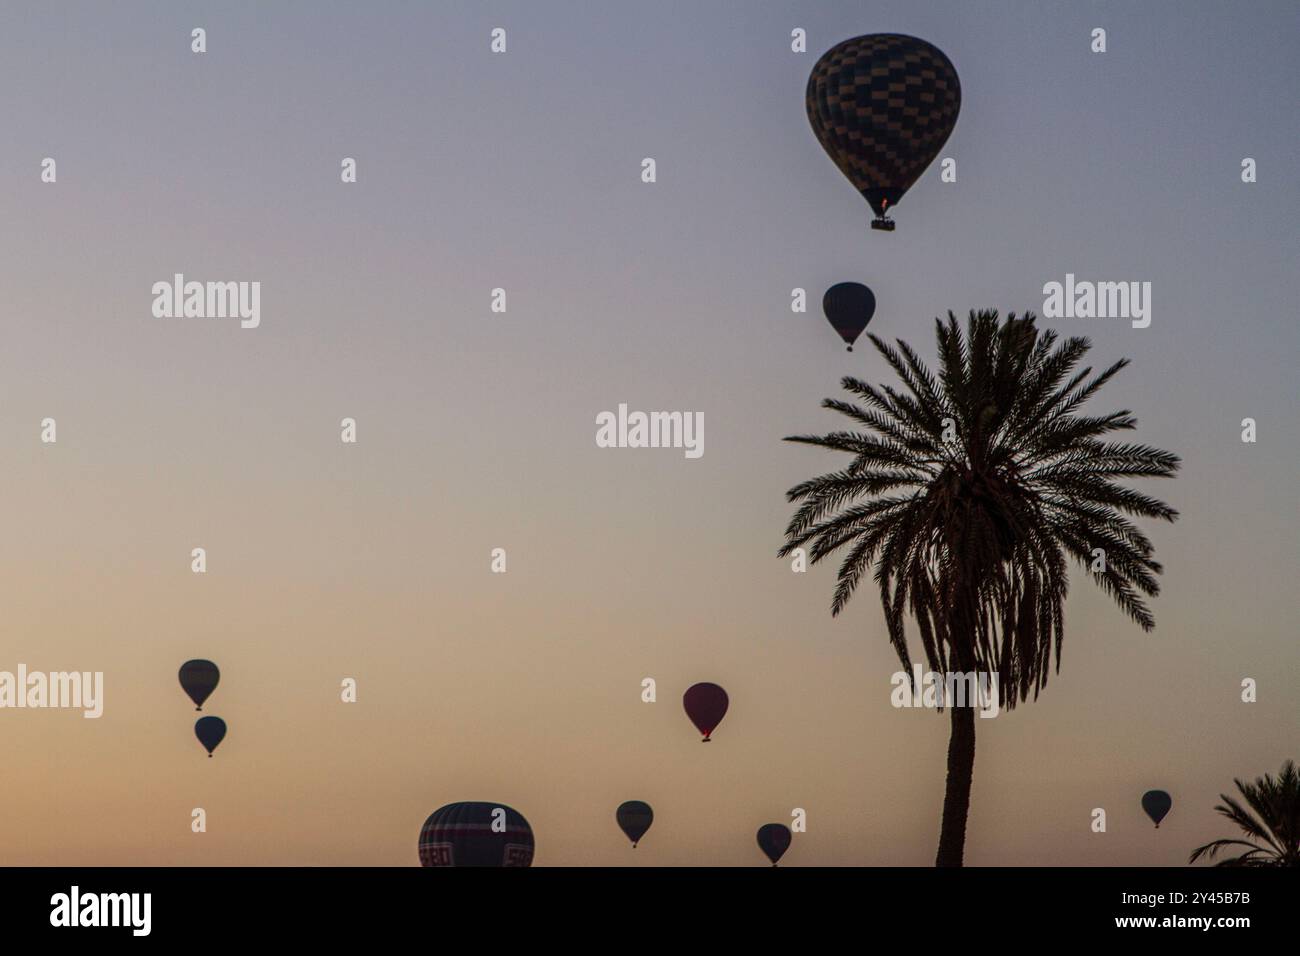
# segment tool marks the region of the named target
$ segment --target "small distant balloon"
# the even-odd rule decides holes
[[[684,693],[683,704],[687,715],[704,737],[702,742],[709,742],[711,734],[726,714],[729,704],[728,696],[724,689],[713,683],[704,682],[693,685]]]
[[[1161,822],[1169,812],[1172,806],[1172,798],[1167,792],[1160,790],[1152,790],[1146,792],[1141,799],[1142,808],[1158,829]]]
[[[199,719],[195,725],[195,735],[208,752],[210,759],[215,749],[225,737],[227,730],[226,724],[220,717],[206,716]]]
[[[211,661],[200,659],[186,661],[180,668],[179,677],[182,688],[195,704],[197,710],[201,711],[202,705],[215,689],[219,681],[220,674],[217,665]]]
[[[633,800],[625,802],[616,809],[616,819],[619,826],[632,843],[634,848],[653,823],[653,810],[647,803]]]
[[[850,352],[855,341],[863,332],[874,314],[876,302],[873,292],[864,284],[856,282],[841,282],[830,287],[823,296],[823,310],[830,324],[846,343]]]
[[[534,836],[526,819],[517,811],[503,804],[490,802],[459,802],[446,805],[433,812],[421,827],[418,844],[418,855],[422,867],[530,867],[534,856]]]
[[[789,828],[782,824],[772,823],[761,826],[757,833],[757,843],[764,853],[775,867],[789,847],[792,841],[792,834]]]

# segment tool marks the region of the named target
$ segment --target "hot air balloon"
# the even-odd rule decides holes
[[[729,699],[724,689],[715,684],[706,682],[693,685],[684,693],[683,702],[687,715],[704,736],[703,742],[709,742],[711,734],[723,718],[728,709]]]
[[[443,806],[429,816],[420,831],[418,853],[422,867],[529,867],[534,853],[534,836],[526,819],[512,808],[493,802],[459,802]]]
[[[885,216],[937,155],[954,128],[961,105],[960,83],[953,65],[939,49],[918,38],[895,34],[872,34],[843,41],[826,52],[813,67],[806,90],[806,111],[815,135],[832,160],[877,213],[871,228],[893,230],[894,222]]]
[[[220,717],[206,716],[198,719],[195,725],[195,735],[208,752],[210,759],[213,752],[226,735],[227,729],[225,722]]]
[[[757,833],[757,841],[759,846],[775,867],[790,845],[792,840],[792,834],[788,827],[774,822],[760,827]]]
[[[180,668],[179,677],[182,688],[195,704],[197,710],[201,710],[202,705],[219,683],[219,671],[217,665],[210,661],[201,659],[186,661]]]
[[[1172,798],[1167,792],[1160,790],[1152,790],[1145,792],[1141,799],[1142,807],[1157,829],[1172,807]]]
[[[619,826],[632,842],[634,850],[639,841],[652,825],[653,819],[653,810],[647,803],[640,801],[626,801],[616,809],[616,819]]]
[[[876,303],[874,295],[868,287],[858,282],[841,282],[830,287],[823,296],[823,310],[830,324],[846,343],[850,352],[854,343],[864,330],[874,314]]]

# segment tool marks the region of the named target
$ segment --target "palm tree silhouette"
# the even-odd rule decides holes
[[[1044,688],[1054,654],[1059,668],[1069,558],[1082,562],[1096,582],[1146,631],[1155,623],[1141,596],[1158,594],[1152,542],[1124,515],[1174,520],[1178,514],[1167,504],[1114,483],[1119,478],[1174,476],[1180,463],[1178,456],[1143,445],[1102,441],[1108,433],[1135,428],[1136,419],[1126,410],[1094,418],[1075,413],[1128,362],[1124,358],[1092,378],[1092,368],[1075,369],[1092,344],[1085,338],[1067,338],[1036,328],[1033,313],[999,323],[997,311],[970,312],[964,336],[954,315],[935,322],[939,360],[937,378],[904,341],[892,348],[874,335],[869,338],[901,380],[906,391],[845,376],[841,385],[864,404],[825,399],[822,406],[844,414],[861,429],[785,439],[851,454],[848,466],[796,485],[786,495],[800,504],[787,527],[782,557],[807,544],[813,564],[848,546],[838,572],[831,613],[838,616],[872,566],[891,642],[905,670],[912,671],[903,620],[911,612],[931,671],[990,672],[998,677],[999,704],[1008,709]],[[962,862],[975,748],[974,709],[953,706],[943,815],[936,866],[959,866]]]
[[[1247,851],[1237,856],[1220,860],[1216,865],[1222,867],[1300,867],[1300,774],[1294,761],[1289,760],[1284,763],[1277,779],[1267,774],[1250,784],[1234,778],[1237,789],[1254,816],[1238,802],[1225,794],[1219,795],[1224,804],[1216,805],[1215,810],[1236,824],[1246,836],[1260,842],[1237,839],[1219,839],[1198,848],[1190,855],[1189,863],[1194,863],[1203,856],[1212,860],[1222,851],[1232,847],[1248,847]]]

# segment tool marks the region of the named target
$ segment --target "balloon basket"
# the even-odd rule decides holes
[[[872,220],[871,227],[874,230],[889,231],[895,231],[895,225],[894,221],[885,217],[880,217]]]

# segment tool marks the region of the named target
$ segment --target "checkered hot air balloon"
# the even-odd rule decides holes
[[[937,155],[954,128],[960,108],[961,92],[956,70],[946,56],[934,46],[918,38],[895,34],[873,34],[842,41],[824,54],[812,69],[806,92],[806,110],[815,135],[832,160],[877,213],[872,228],[893,230],[893,222],[885,216]]]

